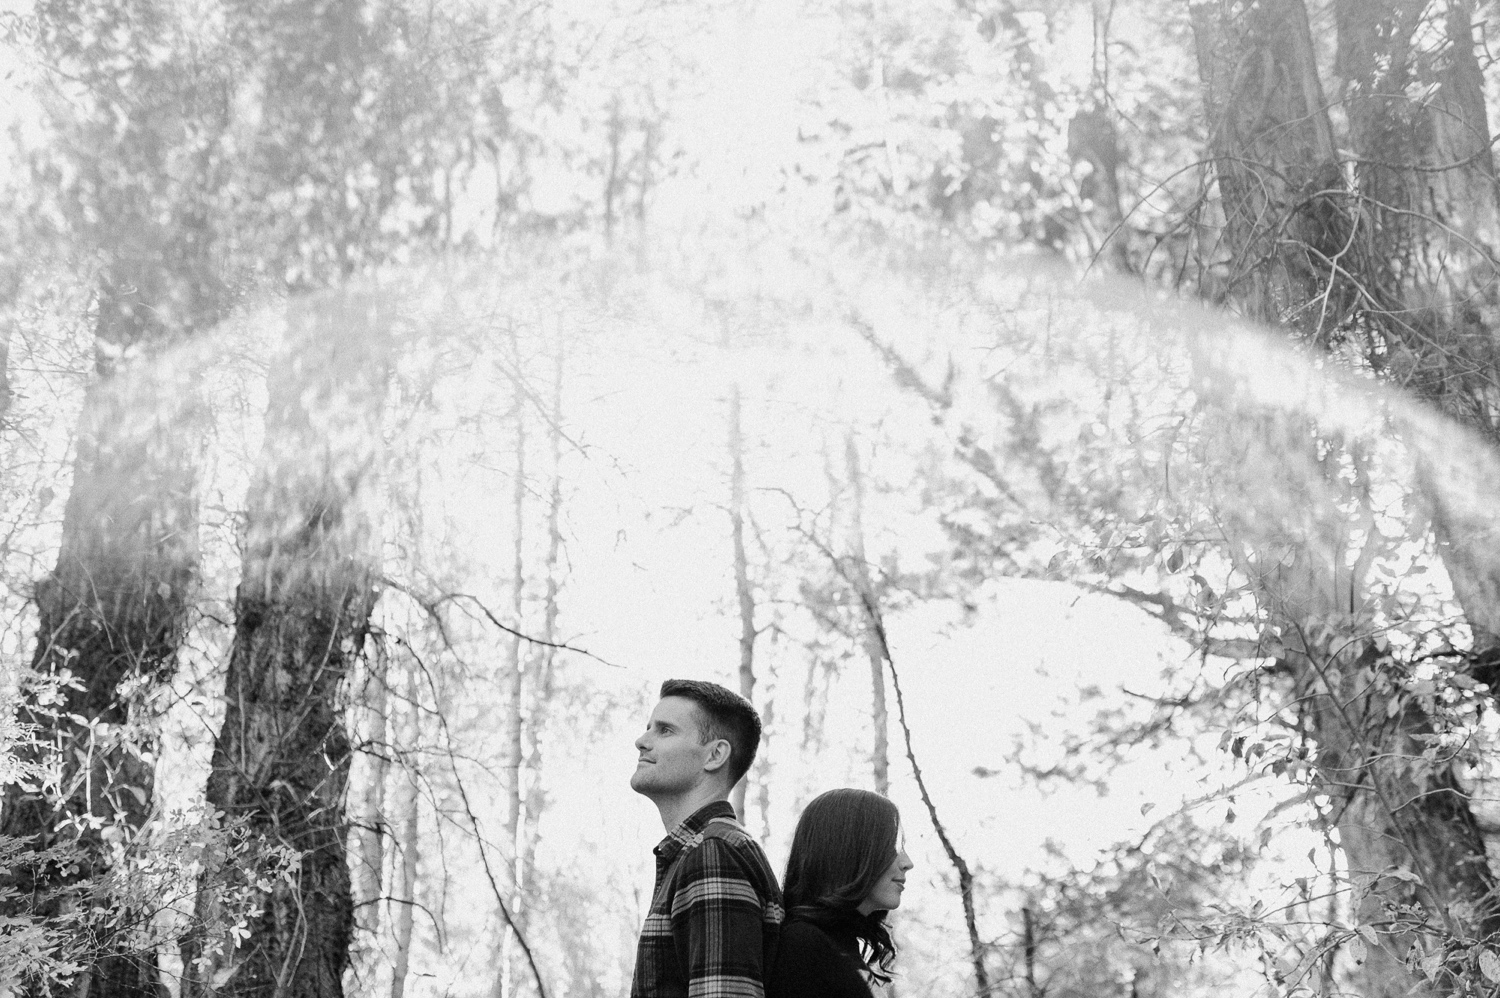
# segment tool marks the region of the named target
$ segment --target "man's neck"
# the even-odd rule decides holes
[[[665,829],[669,833],[699,809],[715,801],[728,800],[728,792],[714,784],[708,784],[685,792],[668,800],[655,800]]]

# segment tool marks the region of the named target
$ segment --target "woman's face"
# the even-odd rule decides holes
[[[878,910],[892,910],[899,907],[904,887],[906,872],[913,868],[913,863],[904,849],[904,843],[898,846],[897,854],[889,866],[881,875],[865,898],[857,908],[863,916]]]

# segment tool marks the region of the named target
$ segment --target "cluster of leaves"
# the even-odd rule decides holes
[[[18,723],[14,710],[7,712],[9,731],[0,752],[6,782],[40,798],[57,818],[47,845],[8,834],[0,838],[0,987],[46,995],[68,993],[77,975],[106,957],[133,954],[131,958],[152,961],[189,932],[214,940],[240,935],[259,913],[275,879],[295,877],[299,856],[250,832],[243,822],[226,822],[222,813],[177,810],[158,814],[137,830],[119,816],[71,811],[76,795],[59,781],[58,745],[47,742],[37,723]],[[56,713],[61,700],[58,690],[68,674],[45,677],[29,674],[22,695],[33,719]],[[217,902],[207,920],[193,913],[198,892],[211,891]],[[202,871],[260,870],[256,878],[199,876]]]

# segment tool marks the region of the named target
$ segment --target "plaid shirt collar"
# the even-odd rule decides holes
[[[659,869],[664,869],[686,848],[700,838],[704,829],[710,821],[719,818],[737,819],[733,806],[726,800],[717,800],[703,806],[685,819],[654,847],[653,851],[657,857]]]

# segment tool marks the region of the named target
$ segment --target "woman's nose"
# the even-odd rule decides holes
[[[901,866],[903,870],[909,870],[914,867],[914,863],[904,849],[899,852],[899,855]]]

